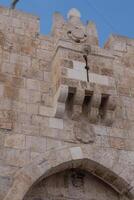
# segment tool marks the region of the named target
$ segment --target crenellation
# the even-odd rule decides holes
[[[95,23],[90,21],[85,26],[81,21],[81,15],[77,9],[71,9],[66,20],[58,13],[54,14],[52,29],[51,34],[47,36],[39,34],[40,25],[38,17],[16,10],[0,7],[0,200],[30,200],[38,198],[42,199],[60,199],[65,200],[70,199],[109,200],[133,200],[134,196],[133,188],[134,184],[133,166],[134,164],[134,136],[133,132],[134,128],[134,72],[133,68],[134,64],[134,40],[123,36],[111,35],[103,48],[99,47],[98,40],[98,35]],[[51,193],[47,194],[46,189]]]

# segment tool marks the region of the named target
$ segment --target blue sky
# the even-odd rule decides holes
[[[110,34],[114,33],[120,35],[124,35],[129,37],[134,38],[134,27],[133,23],[134,17],[134,0],[20,0],[19,4],[18,2],[17,8],[24,11],[25,12],[32,13],[39,16],[40,17],[41,29],[41,33],[43,34],[47,34],[51,31],[52,16],[55,11],[59,11],[65,18],[70,8],[74,7],[78,9],[81,13],[83,22],[86,23],[86,21],[91,20],[95,22],[96,23],[99,35],[100,45],[102,45],[107,39]],[[0,0],[0,5],[7,6],[11,5],[10,4],[11,0]]]

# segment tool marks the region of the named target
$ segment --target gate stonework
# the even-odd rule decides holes
[[[75,9],[71,9],[68,14],[68,19],[66,20],[58,13],[54,14],[52,30],[51,34],[47,36],[39,34],[39,21],[38,17],[15,10],[0,7],[0,200],[34,200],[42,200],[46,199],[47,195],[44,191],[50,191],[53,186],[55,193],[51,194],[51,198],[58,199],[74,199],[76,191],[72,189],[75,186],[78,190],[81,198],[89,200],[98,200],[100,191],[100,199],[108,200],[110,194],[112,200],[134,200],[134,91],[134,40],[122,36],[112,35],[101,49],[98,44],[98,36],[95,24],[91,22],[84,26],[80,19],[80,13]],[[54,177],[60,177],[59,182],[64,180],[67,175],[72,173],[71,170],[75,173],[70,178],[66,178],[68,185],[64,184],[54,188],[55,181]],[[91,192],[91,197],[87,186],[98,185],[98,190]],[[36,190],[44,192],[41,197],[31,192]],[[63,188],[64,196],[56,196],[59,192]],[[84,187],[87,188],[86,192],[87,196],[83,196]],[[81,176],[84,172],[86,179]],[[37,187],[41,184],[41,190]],[[46,181],[47,186],[43,185]],[[78,189],[82,184],[82,188]],[[70,194],[74,196],[66,196]]]

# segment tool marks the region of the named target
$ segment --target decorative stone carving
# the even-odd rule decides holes
[[[69,38],[73,40],[78,43],[85,42],[87,39],[87,34],[80,28],[76,27],[72,30],[69,30],[67,33]]]
[[[88,123],[90,122],[85,121],[79,122],[81,121],[77,122],[76,122],[74,126],[74,133],[77,140],[83,143],[90,143],[94,142],[95,138],[95,133],[92,125],[90,124]]]

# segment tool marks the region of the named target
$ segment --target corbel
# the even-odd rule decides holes
[[[94,91],[91,97],[91,99],[88,106],[88,118],[91,123],[97,123],[99,118],[99,109],[101,102],[101,93],[98,91]]]
[[[58,89],[56,100],[57,98],[56,106],[55,117],[60,118],[62,118],[65,112],[65,106],[68,95],[68,86],[66,85],[62,85],[59,87],[59,91]]]
[[[74,120],[80,119],[79,118],[82,113],[82,107],[85,96],[85,91],[81,89],[77,89],[76,87],[76,90],[74,94],[73,101],[72,111],[71,118]]]

